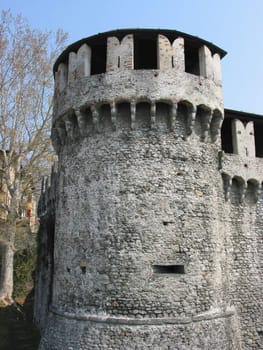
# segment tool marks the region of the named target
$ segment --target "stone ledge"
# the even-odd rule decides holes
[[[120,324],[127,325],[155,325],[176,324],[181,325],[196,322],[214,319],[230,317],[234,315],[235,311],[233,307],[226,308],[225,310],[218,309],[212,310],[192,317],[172,318],[143,318],[145,319],[122,317],[111,316],[104,314],[105,315],[85,314],[76,314],[64,311],[52,306],[49,310],[54,314],[65,318],[98,323]]]

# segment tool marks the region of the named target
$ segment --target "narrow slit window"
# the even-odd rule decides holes
[[[161,274],[185,274],[185,270],[184,265],[153,265],[153,269],[154,273]]]

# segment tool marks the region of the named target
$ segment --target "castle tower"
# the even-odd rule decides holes
[[[226,199],[220,171],[218,154],[221,149],[220,130],[224,116],[220,67],[220,59],[226,54],[223,50],[203,40],[172,30],[116,30],[81,40],[68,47],[55,63],[55,99],[52,140],[59,159],[58,164],[53,279],[50,311],[39,349],[76,350],[101,349],[216,349],[240,349],[236,314],[227,296],[229,277],[222,267],[226,258],[224,216],[220,215]]]

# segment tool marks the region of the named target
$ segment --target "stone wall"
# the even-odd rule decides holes
[[[156,322],[163,327],[152,327],[162,334],[169,333],[164,324],[180,324],[197,322],[202,328],[215,313],[222,333],[229,321],[234,330],[235,311],[228,312],[229,305],[224,298],[221,263],[223,241],[219,234],[224,225],[218,221],[217,214],[224,198],[221,177],[215,160],[218,152],[218,142],[212,142],[210,132],[205,142],[202,141],[200,124],[196,122],[193,133],[186,139],[184,115],[179,112],[172,132],[169,126],[169,111],[165,103],[156,111],[157,131],[151,131],[147,122],[150,118],[150,111],[146,103],[136,109],[135,121],[142,124],[136,130],[130,130],[130,123],[118,125],[115,132],[110,127],[89,137],[78,138],[78,143],[64,145],[59,171],[58,188],[60,196],[56,212],[55,276],[53,284],[52,312],[61,316],[72,315],[70,319],[88,319],[94,314],[95,323],[105,318],[111,318],[122,327],[126,319],[135,324],[152,325]],[[112,321],[108,319],[104,327],[100,325],[102,339],[106,336],[103,348],[107,349],[107,332]],[[128,104],[122,106],[121,113],[122,122],[131,110]],[[117,334],[120,330],[115,326],[111,331],[117,343],[124,344]],[[222,342],[237,342],[235,331],[232,340],[225,333]],[[218,332],[214,333],[215,338],[208,341],[207,347],[218,342]],[[176,326],[169,343],[175,342]],[[197,342],[202,340],[201,332],[196,334]],[[129,328],[132,333],[134,327],[128,324],[124,328]],[[103,120],[104,115],[99,115],[99,119]],[[161,336],[153,333],[153,338]],[[138,334],[138,346],[141,338]],[[215,198],[217,192],[222,194]]]
[[[252,130],[235,123],[233,130],[235,154],[225,154],[221,149],[220,131],[223,119],[223,103],[219,71],[215,67],[220,56],[205,47],[199,50],[201,75],[191,74],[183,69],[182,49],[184,40],[176,39],[170,44],[162,34],[158,35],[159,69],[133,70],[131,57],[133,34],[128,32],[124,39],[108,37],[107,73],[88,76],[82,75],[61,84],[60,74],[68,64],[59,62],[52,133],[52,140],[59,159],[56,180],[48,191],[55,188],[53,206],[53,214],[48,212],[49,204],[42,209],[43,226],[55,219],[54,254],[47,253],[53,264],[44,275],[49,277],[50,294],[46,293],[42,295],[45,312],[41,308],[41,295],[37,298],[40,309],[39,323],[44,324],[40,349],[72,350],[103,349],[211,349],[220,350],[259,349],[262,334],[260,267],[260,235],[262,231],[262,159],[254,158]],[[239,136],[238,130],[247,135],[244,139]],[[39,276],[45,270],[40,265]]]
[[[53,166],[50,179],[43,179],[42,188],[38,204],[38,216],[40,219],[40,225],[38,235],[38,253],[36,274],[34,306],[34,320],[41,332],[45,328],[50,307],[52,300],[53,279],[54,267],[54,245],[55,223],[55,207],[58,196],[56,192],[57,186],[57,173]]]

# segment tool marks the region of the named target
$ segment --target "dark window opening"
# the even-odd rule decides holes
[[[233,149],[232,130],[232,119],[228,118],[227,118],[225,119],[224,119],[221,130],[221,134],[222,150],[227,153],[233,153]]]
[[[134,69],[157,69],[157,39],[154,40],[135,37],[134,40]]]
[[[81,266],[81,270],[82,274],[85,274],[86,272],[86,266]]]
[[[199,58],[199,49],[194,47],[190,47],[187,45],[185,45],[185,72],[192,73],[190,74],[200,75]]]
[[[107,72],[106,71],[106,64],[107,48],[106,43],[100,43],[102,44],[91,45],[92,52],[91,59],[91,75],[103,73]]]
[[[170,224],[173,224],[175,222],[171,221],[163,221],[163,225],[166,226]]]
[[[263,124],[262,122],[258,122],[254,121],[254,125],[255,141],[255,145],[256,157],[263,157],[263,141],[262,137],[263,133]]]
[[[185,272],[184,265],[153,265],[153,270],[155,273],[162,274],[185,274]]]

